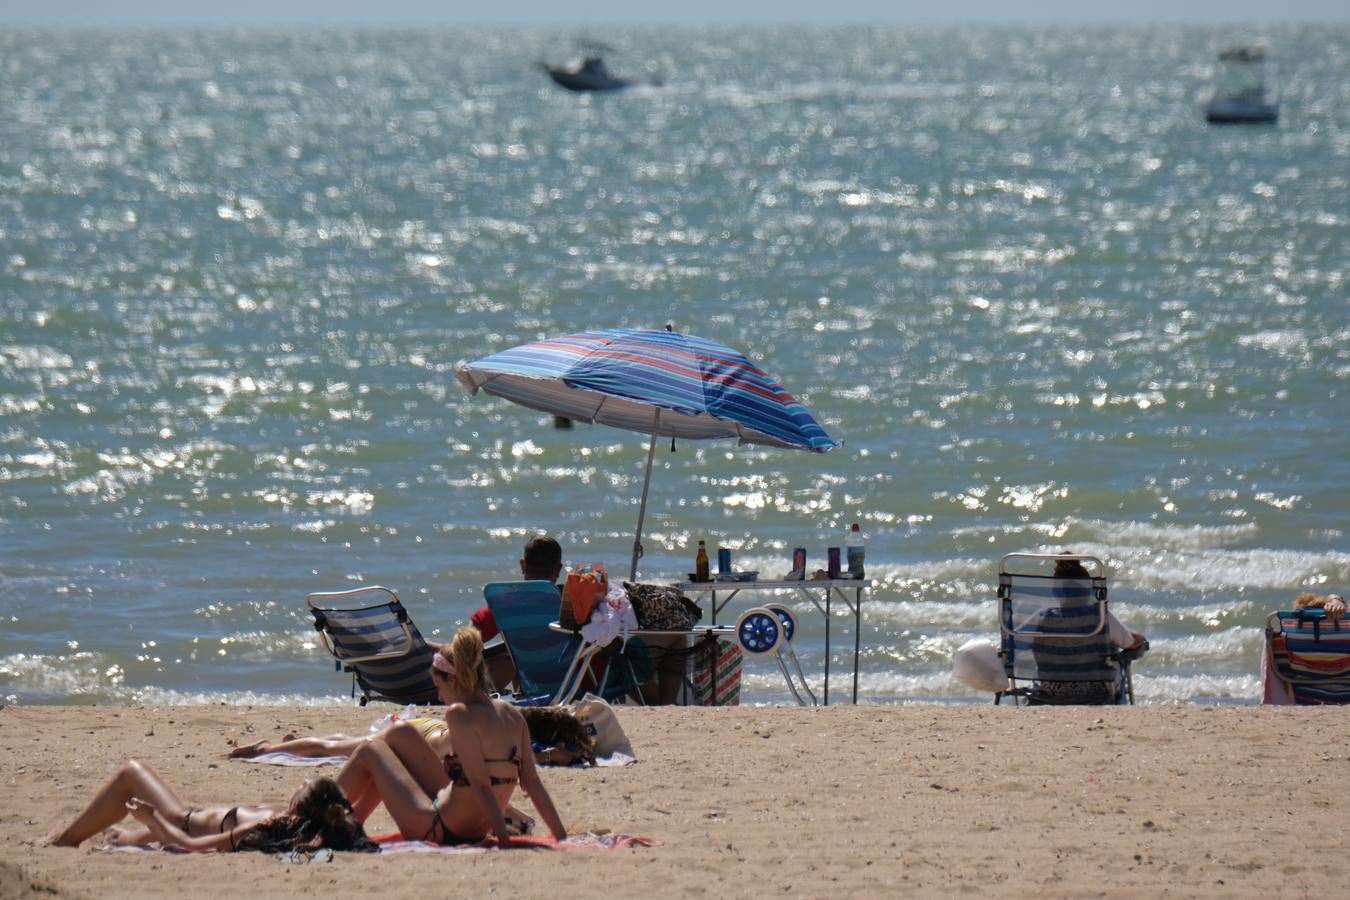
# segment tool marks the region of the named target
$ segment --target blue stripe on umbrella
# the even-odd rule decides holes
[[[636,579],[656,435],[699,439],[736,437],[741,443],[754,443],[825,452],[838,446],[797,400],[741,354],[717,342],[677,332],[611,329],[573,334],[502,351],[461,367],[456,376],[472,393],[481,390],[543,412],[652,434],[629,576]]]
[[[702,415],[743,426],[756,434],[738,433],[742,441],[771,443],[823,452],[838,446],[798,402],[741,354],[724,345],[701,337],[673,332],[630,329],[607,329],[569,335],[503,351],[466,365],[459,376],[471,390],[480,387],[496,393],[488,383],[495,374],[557,380],[571,388],[657,407],[690,417]],[[518,385],[499,393],[523,404],[547,411],[553,407],[526,399],[529,390]],[[679,435],[680,425],[663,419],[663,430]],[[623,427],[642,429],[626,419]],[[697,436],[707,436],[705,427]]]

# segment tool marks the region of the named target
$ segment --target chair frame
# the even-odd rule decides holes
[[[1098,705],[1134,704],[1134,696],[1130,664],[1143,650],[1128,651],[1117,648],[1110,644],[1106,576],[1106,565],[1098,558],[1090,555],[1062,554],[1010,553],[1000,559],[998,573],[998,616],[1001,640],[999,653],[1010,687],[995,694],[994,703],[998,705],[1005,696],[1024,705],[1080,705],[1071,699],[1057,701],[1039,686],[1046,684],[1063,684],[1104,685],[1106,702]],[[1008,605],[1013,599],[1013,578],[1043,578],[1048,582],[1056,580],[1055,576],[1016,571],[1008,564],[1018,562],[1042,563],[1069,559],[1096,570],[1088,574],[1097,610],[1097,620],[1091,631],[1072,634],[1010,628]],[[1015,674],[1014,638],[1034,638],[1039,636],[1053,639],[1065,646],[1081,643],[1090,651],[1093,645],[1101,645],[1103,669],[1117,672],[1110,680],[1095,678],[1048,678],[1039,672],[1035,677]],[[1019,681],[1030,682],[1024,686],[1018,686]]]
[[[394,591],[384,586],[375,585],[339,591],[313,592],[306,596],[306,605],[314,619],[314,629],[319,632],[323,645],[334,659],[338,669],[352,673],[352,694],[355,698],[358,683],[361,689],[358,705],[365,706],[371,699],[402,703],[433,705],[440,701],[434,693],[418,693],[401,696],[391,696],[366,681],[361,669],[363,663],[398,659],[415,653],[421,648],[427,649],[428,665],[434,652],[412,623],[409,615]],[[386,606],[394,616],[402,637],[384,650],[363,654],[349,653],[335,643],[327,629],[327,614],[334,612],[358,612],[377,609]],[[382,598],[380,602],[351,606],[335,605],[371,595]]]
[[[522,673],[529,679],[528,667],[522,670],[516,644],[499,611],[502,600],[499,594],[535,590],[543,595],[542,585],[547,585],[550,593],[561,603],[561,595],[552,581],[528,581],[493,582],[484,586],[485,601],[493,614],[517,674],[517,693],[505,698],[516,704],[530,706],[563,704],[570,701],[582,682],[577,670],[589,664],[591,658],[606,649],[589,644],[576,635],[571,636],[549,631],[550,636],[556,639],[560,648],[566,645],[576,648],[557,687],[552,693],[526,694],[520,683]],[[611,702],[634,690],[641,701],[641,689],[629,663],[629,675],[633,685],[617,688],[609,688],[608,683],[613,660],[607,662],[594,693]],[[558,616],[555,608],[549,621]],[[547,630],[549,625],[545,623],[541,626]]]

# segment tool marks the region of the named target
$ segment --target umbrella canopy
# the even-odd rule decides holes
[[[482,390],[536,410],[581,421],[603,424],[651,435],[630,577],[636,577],[636,562],[642,551],[640,541],[656,439],[661,436],[692,439],[734,438],[743,444],[761,444],[826,453],[838,445],[794,397],[739,353],[715,341],[667,330],[605,329],[567,335],[513,348],[464,365],[457,372],[458,379],[472,393]]]

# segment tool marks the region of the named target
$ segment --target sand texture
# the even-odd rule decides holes
[[[654,837],[660,846],[596,852],[509,851],[469,855],[340,855],[331,863],[295,864],[256,854],[194,855],[35,847],[25,842],[64,825],[122,760],[133,756],[152,766],[189,802],[200,804],[282,799],[315,770],[226,761],[229,745],[287,733],[361,732],[386,709],[239,707],[110,708],[68,706],[0,709],[0,897],[353,897],[385,895],[396,881],[400,897],[652,897],[999,896],[1005,897],[1342,896],[1346,889],[1343,815],[1350,791],[1335,775],[1347,760],[1343,709],[1173,707],[1018,709],[983,706],[874,706],[825,708],[625,709],[618,714],[641,762],[623,769],[544,769],[544,778],[570,830],[608,830]],[[393,829],[382,809],[370,822],[372,833]]]

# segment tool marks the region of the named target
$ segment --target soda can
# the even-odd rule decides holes
[[[806,568],[806,548],[802,547],[794,548],[792,568],[794,573],[798,573],[798,577],[805,578]]]
[[[718,569],[719,573],[729,573],[732,571],[731,564],[731,550],[724,548],[718,548]]]
[[[836,579],[840,577],[841,569],[841,555],[840,548],[836,547],[828,548],[828,560],[827,573],[829,578]]]

